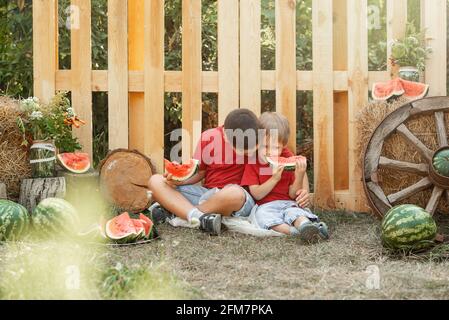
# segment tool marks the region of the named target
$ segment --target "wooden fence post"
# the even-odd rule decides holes
[[[55,93],[55,89],[57,62],[57,7],[57,0],[35,0],[33,3],[33,50],[34,96],[39,98],[43,103],[48,103]]]
[[[346,209],[354,211],[362,212],[366,210],[366,202],[362,182],[362,176],[360,158],[357,149],[358,136],[357,123],[357,115],[362,108],[368,103],[368,45],[367,14],[367,0],[348,0],[347,4],[348,34],[348,81],[349,89],[348,91],[349,105],[349,196],[346,203]]]
[[[446,72],[447,58],[447,0],[425,0],[421,9],[423,12],[423,19],[422,24],[426,32],[427,45],[432,47],[433,52],[426,64],[425,77],[426,83],[430,85],[429,96],[447,96],[447,76]]]
[[[297,87],[296,58],[296,0],[275,0],[276,28],[276,110],[281,113],[289,119],[291,132],[289,142],[289,148],[296,153],[296,91]]]
[[[78,137],[83,147],[83,151],[87,153],[92,159],[93,151],[92,96],[92,72],[91,49],[91,0],[71,0],[71,66],[72,104],[75,110],[79,115],[81,119],[85,120],[86,124],[78,129],[73,133]]]
[[[315,187],[314,205],[323,208],[335,208],[334,195],[334,166],[333,157],[334,153],[333,142],[333,125],[334,121],[333,116],[333,53],[333,9],[332,0],[314,0],[313,5],[313,89],[314,121],[314,157],[317,161],[314,169]]]
[[[201,1],[193,0],[182,0],[182,23],[183,27],[182,46],[182,124],[183,128],[182,145],[182,157],[183,161],[188,161],[192,156],[197,143],[200,138],[199,134],[201,130],[202,112],[202,64],[201,21]]]
[[[240,1],[240,107],[250,109],[258,115],[261,113],[261,37],[260,33],[261,25],[261,0],[248,0],[244,1]]]

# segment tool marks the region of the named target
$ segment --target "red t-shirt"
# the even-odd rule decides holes
[[[269,164],[262,164],[259,162],[256,164],[246,164],[245,169],[241,183],[242,186],[247,186],[260,185],[264,183],[269,180],[272,176],[272,170]],[[269,194],[264,198],[255,202],[260,205],[270,202],[280,200],[292,200],[289,195],[289,187],[294,183],[295,177],[294,172],[290,171],[283,171],[281,179]],[[282,151],[281,157],[291,157],[295,155],[292,152],[286,148]]]
[[[195,152],[194,159],[200,160],[200,170],[204,170],[206,172],[203,186],[207,188],[222,188],[230,184],[240,184],[245,167],[245,165],[248,161],[248,157],[241,155],[237,155],[231,144],[227,143],[224,137],[224,129],[222,125],[220,127],[208,130],[202,133],[200,141]]]

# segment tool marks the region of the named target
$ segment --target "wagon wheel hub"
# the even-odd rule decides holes
[[[442,198],[449,202],[449,178],[438,173],[433,164],[433,160],[438,153],[449,148],[447,133],[447,125],[445,121],[445,112],[449,112],[449,97],[433,97],[410,102],[402,106],[387,116],[375,131],[367,147],[363,162],[363,184],[370,205],[380,217],[393,207],[402,201],[410,199],[413,205],[413,196],[422,191],[432,189],[432,193],[425,210],[434,215]],[[382,156],[382,151],[385,141],[394,133],[398,134],[421,155],[424,163],[413,163],[389,158]],[[421,180],[410,186],[393,194],[386,194],[379,183],[378,173],[381,168],[385,168],[421,176]],[[434,116],[438,146],[438,151],[431,150],[417,137],[409,129],[405,123],[412,118],[425,116],[430,114]]]

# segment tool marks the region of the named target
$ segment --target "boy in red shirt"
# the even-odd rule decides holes
[[[153,219],[157,222],[166,220],[171,213],[189,222],[194,226],[199,225],[200,229],[214,235],[218,235],[221,231],[221,215],[228,216],[249,216],[254,205],[254,201],[246,189],[240,186],[241,180],[246,164],[251,156],[255,159],[260,122],[254,113],[246,109],[237,109],[229,114],[223,126],[206,131],[202,135],[194,156],[200,163],[199,172],[187,181],[180,183],[174,181],[170,175],[153,175],[149,182],[149,188],[156,203],[150,207]],[[197,184],[203,180],[203,185]]]
[[[248,187],[250,192],[257,204],[252,211],[259,226],[265,229],[270,229],[287,235],[298,236],[305,242],[312,242],[321,238],[328,239],[327,227],[324,223],[320,223],[318,217],[308,209],[299,206],[295,199],[299,191],[305,187],[307,163],[305,158],[297,160],[295,172],[286,172],[282,166],[272,169],[266,161],[266,156],[277,157],[290,157],[294,155],[286,148],[290,132],[288,120],[280,114],[268,112],[263,114],[260,118],[261,125],[266,131],[266,143],[260,142],[258,150],[258,163],[246,165],[241,185]]]

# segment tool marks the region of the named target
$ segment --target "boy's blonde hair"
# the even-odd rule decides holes
[[[274,112],[265,112],[260,116],[260,121],[262,128],[266,130],[268,138],[271,130],[277,130],[279,142],[283,144],[283,145],[287,145],[289,140],[290,132],[290,128],[288,119],[284,115]]]

